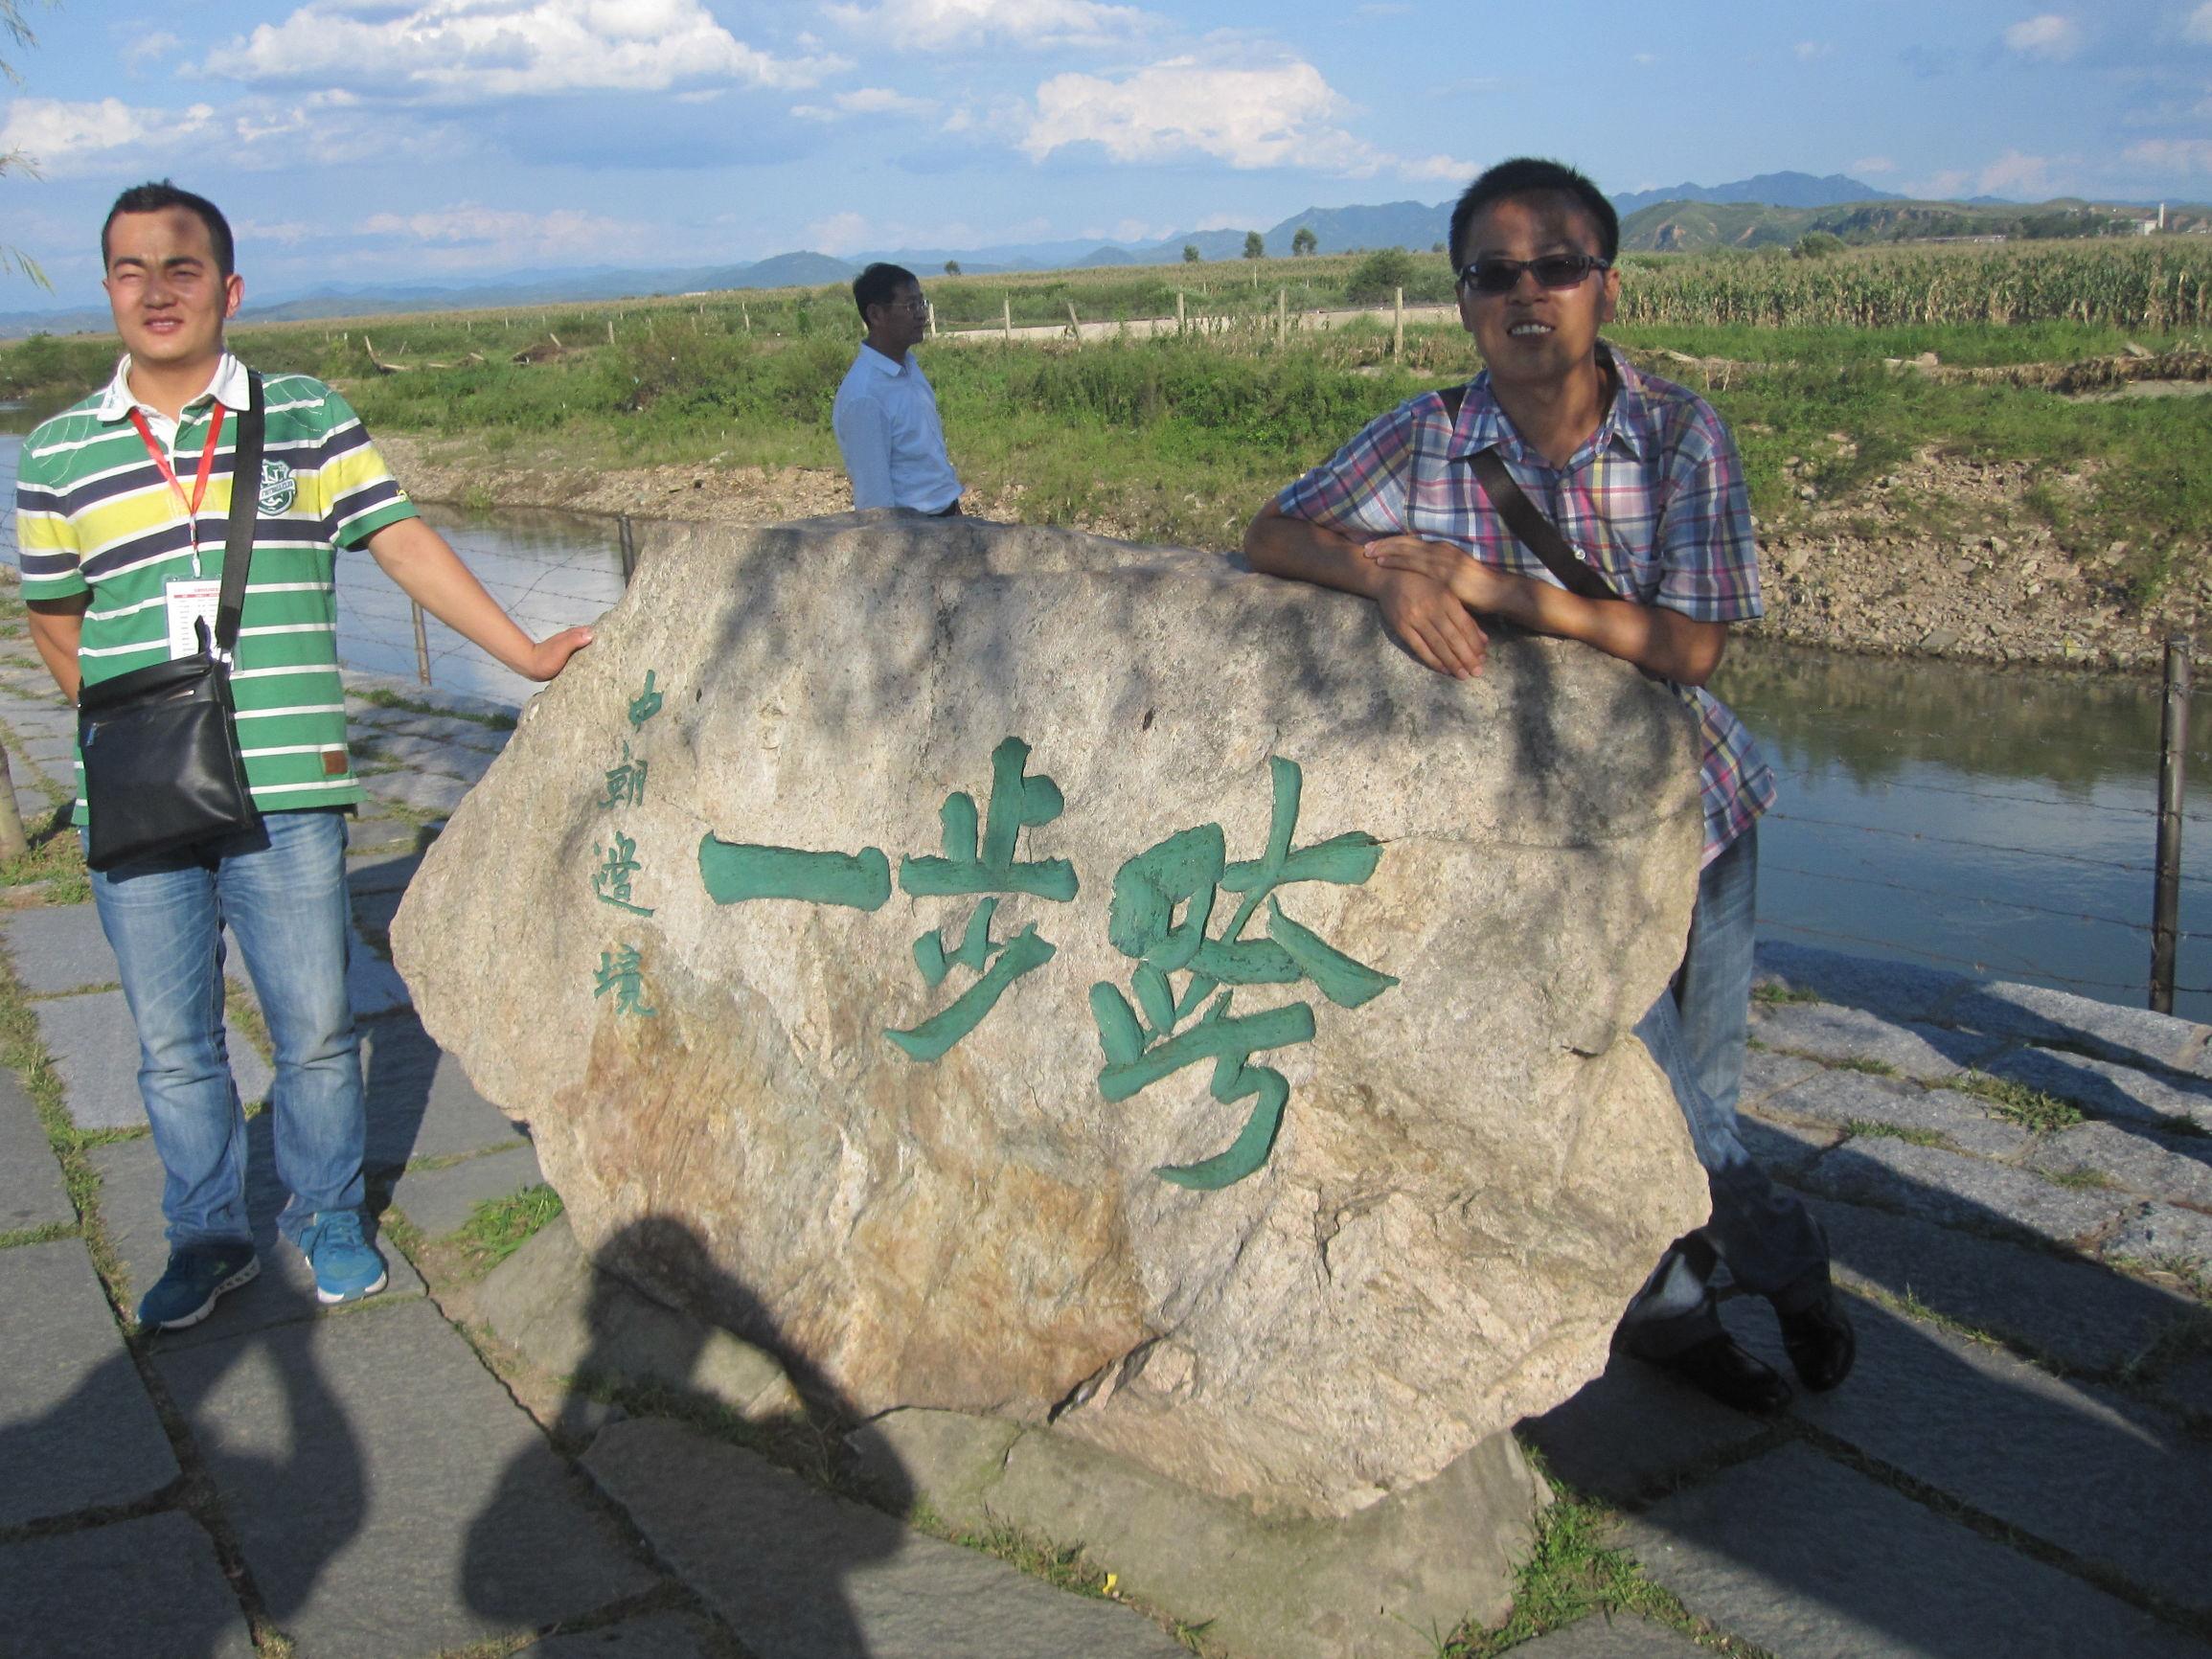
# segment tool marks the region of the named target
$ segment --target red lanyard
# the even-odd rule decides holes
[[[151,432],[142,409],[134,407],[129,414],[147,448],[175,498],[186,510],[196,576],[198,569],[198,513],[205,495],[226,413],[223,405],[218,400],[213,403],[207,439],[197,466],[193,493],[188,501],[179,479],[169,459]],[[239,480],[233,479],[233,489],[239,488]]]

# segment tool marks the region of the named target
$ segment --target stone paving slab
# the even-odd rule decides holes
[[[1963,976],[1912,964],[1872,959],[1786,942],[1763,941],[1756,945],[1755,983],[1815,993],[1823,1002],[1859,1009],[1898,1021],[1930,1021],[1945,1017],[1945,1011],[1974,983]]]
[[[409,843],[400,849],[353,860],[348,867],[349,891],[355,895],[402,892],[420,868],[423,855]]]
[[[1767,1120],[1745,1111],[1738,1116],[1738,1137],[1754,1159],[1770,1173],[1793,1178],[1846,1137],[1842,1127],[1824,1125],[1806,1125],[1780,1120]]]
[[[1822,1003],[1754,1006],[1750,1033],[1769,1048],[1831,1061],[1855,1059],[1887,1065],[1899,1076],[1924,1080],[1955,1076],[1987,1060],[2006,1046],[2006,1039],[1924,1024],[1896,1022],[1863,1010]]]
[[[1974,1097],[1951,1090],[1933,1089],[1849,1069],[1837,1069],[1805,1081],[1763,1103],[1761,1111],[1770,1118],[1792,1118],[1847,1129],[1855,1124],[1871,1124],[1919,1132],[1940,1134],[1955,1148],[1988,1158],[2010,1162],[2027,1151],[2034,1138],[2027,1129],[1991,1116]]]
[[[405,710],[382,709],[371,723],[388,732],[421,740],[433,740],[473,748],[493,755],[502,752],[513,736],[513,729],[496,727],[452,715],[426,715]]]
[[[247,1196],[254,1239],[262,1266],[259,1279],[222,1296],[206,1321],[182,1330],[159,1332],[153,1339],[164,1351],[219,1342],[243,1333],[317,1316],[325,1311],[315,1296],[311,1270],[296,1248],[279,1239],[275,1218],[287,1197],[277,1181],[270,1143],[270,1120],[265,1113],[249,1122]],[[89,1156],[102,1180],[99,1204],[106,1235],[124,1271],[131,1309],[165,1269],[169,1252],[160,1202],[164,1171],[150,1138],[94,1148]],[[423,1283],[404,1255],[385,1241],[377,1242],[390,1277],[387,1288],[372,1300],[378,1303],[422,1296]],[[368,1308],[347,1309],[341,1317],[366,1316]]]
[[[1777,1054],[1762,1048],[1750,1048],[1746,1052],[1739,1099],[1741,1107],[1757,1106],[1773,1097],[1823,1072],[1825,1068],[1815,1061],[1799,1057]]]
[[[371,808],[364,808],[363,813],[349,824],[349,858],[359,859],[366,855],[384,855],[391,850],[403,846],[412,849],[417,845],[422,828],[412,819],[377,814]]]
[[[760,1458],[671,1422],[631,1420],[602,1432],[584,1459],[589,1473],[624,1507],[662,1558],[718,1612],[751,1650],[822,1659],[1186,1659],[1181,1645],[1134,1610],[1055,1589],[1003,1562],[916,1533],[887,1514],[822,1491]]]
[[[38,906],[16,911],[0,920],[0,932],[25,992],[34,997],[72,992],[90,987],[117,985],[121,970],[100,924],[93,903],[61,906]]]
[[[2212,1132],[2212,1082],[2188,1078],[2162,1076],[2086,1056],[2031,1047],[2010,1051],[1985,1066],[1990,1075],[2021,1083],[2074,1102],[2095,1117],[2159,1126],[2166,1119],[2186,1119]]]
[[[145,1127],[147,1120],[137,1079],[141,1051],[123,991],[113,990],[33,1003],[42,1040],[64,1085],[64,1100],[72,1121],[81,1129]],[[266,1060],[243,1034],[233,1029],[228,1037],[229,1057],[241,1100],[248,1103],[266,1099],[274,1076]]]
[[[657,1577],[627,1553],[541,1433],[432,1306],[421,1302],[269,1329],[241,1340],[162,1352],[155,1362],[194,1436],[271,1618],[316,1659],[392,1659],[535,1629],[653,1588]]]
[[[458,779],[470,784],[480,781],[497,756],[498,750],[487,752],[484,748],[385,728],[371,738],[373,759],[424,773]]]
[[[0,1527],[11,1527],[85,1509],[129,1504],[169,1485],[180,1472],[164,1430],[126,1350],[81,1240],[65,1239],[0,1251],[0,1303],[10,1336],[0,1344]]]
[[[12,1071],[0,1067],[0,1234],[55,1224],[73,1225],[78,1218],[33,1102]]]
[[[410,1171],[401,1176],[393,1193],[392,1203],[429,1238],[442,1238],[463,1227],[479,1204],[511,1196],[543,1180],[534,1149],[525,1145],[514,1149],[490,1152],[436,1170]]]
[[[2175,1016],[2107,1003],[2060,990],[2004,981],[1973,985],[1943,1013],[1946,1020],[1973,1029],[2039,1045],[2056,1043],[2129,1066],[2161,1066],[2198,1076],[2212,1076],[2212,1063],[2204,1056],[2208,1028]]]
[[[2195,1273],[2201,1280],[2212,1284],[2212,1216],[2161,1203],[2149,1203],[2132,1212],[2103,1244],[2104,1255],[2126,1258],[2159,1266],[2178,1264]]]
[[[1516,1425],[1516,1432],[1541,1450],[1555,1474],[1576,1490],[1612,1502],[1632,1502],[1662,1489],[1685,1471],[1719,1457],[1732,1455],[1771,1431],[1757,1420],[1724,1407],[1656,1368],[1627,1354],[1614,1352],[1603,1374],[1560,1406]]]
[[[459,779],[401,771],[364,776],[361,781],[364,788],[376,799],[435,814],[449,814],[457,808],[471,785]]]
[[[1626,1613],[1608,1615],[1601,1613],[1585,1619],[1567,1628],[1511,1649],[1520,1659],[1700,1659],[1711,1651],[1661,1625]]]
[[[2041,1139],[2022,1161],[2026,1167],[2051,1174],[2084,1170],[2104,1176],[2119,1188],[2167,1202],[2212,1210],[2212,1136],[2169,1136],[2139,1125],[2089,1123]]]
[[[532,1659],[707,1659],[708,1650],[702,1644],[697,1622],[675,1614],[660,1614],[629,1620],[587,1631],[553,1636],[520,1650]]]
[[[362,1034],[369,1126],[367,1160],[372,1170],[399,1169],[414,1159],[440,1158],[513,1146],[523,1131],[474,1089],[459,1060],[440,1050],[411,1014],[377,1022]]]
[[[2083,1655],[2126,1653],[2132,1659],[2207,1659],[2212,1650],[2061,1571],[1998,1545],[1805,1446],[1785,1447],[1672,1496],[1621,1526],[1621,1540],[1658,1580],[1723,1630],[1788,1659],[2082,1659]]]
[[[1799,1418],[1956,1499],[2090,1563],[2103,1563],[2127,1581],[2198,1611],[2212,1610],[2212,1575],[2205,1572],[2207,1539],[2212,1537],[2212,1447],[2193,1440],[2177,1418],[2116,1391],[2064,1381],[2005,1352],[1896,1315],[1853,1297],[1849,1306],[1859,1342],[1856,1370],[1841,1387],[1826,1395],[1800,1395],[1793,1409]],[[1724,1314],[1740,1341],[1784,1366],[1772,1318],[1743,1317],[1732,1304]]]
[[[153,1659],[160,1654],[185,1659],[256,1659],[250,1631],[207,1534],[188,1515],[171,1511],[0,1547],[0,1659]]]
[[[1950,1225],[2028,1235],[2068,1246],[2104,1233],[2131,1210],[2132,1201],[2123,1194],[2079,1191],[2050,1184],[2039,1176],[1942,1148],[1913,1145],[1898,1140],[1861,1137],[1829,1153],[1803,1175],[1803,1184],[1825,1196],[1882,1207]]]
[[[1837,1280],[1850,1288],[1874,1287],[1899,1298],[1913,1297],[1947,1318],[2009,1339],[2075,1370],[2113,1370],[2145,1351],[2159,1333],[2195,1317],[2196,1304],[2173,1291],[2145,1284],[2100,1265],[2038,1249],[1983,1239],[1937,1224],[1867,1208],[1813,1198],[1807,1202],[1830,1239]]]

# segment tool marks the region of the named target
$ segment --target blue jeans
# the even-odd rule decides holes
[[[1688,948],[1676,979],[1637,1025],[1636,1034],[1670,1080],[1709,1182],[1713,1215],[1706,1225],[1672,1245],[1622,1320],[1623,1345],[1647,1357],[1663,1358],[1722,1331],[1714,1284],[1722,1264],[1732,1282],[1790,1313],[1819,1298],[1829,1282],[1829,1251],[1824,1236],[1801,1198],[1772,1183],[1739,1139],[1736,1112],[1747,1035],[1755,926],[1757,831],[1753,825],[1701,873]]]
[[[224,1044],[222,929],[232,928],[253,980],[274,1049],[273,1128],[277,1172],[291,1195],[279,1224],[293,1239],[316,1213],[362,1208],[365,1111],[358,1044],[345,981],[350,922],[345,868],[345,814],[328,809],[269,813],[261,828],[91,875],[96,908],[116,958],[141,1046],[140,1087],[165,1174],[163,1208],[171,1247],[250,1239],[245,1195],[245,1124]]]

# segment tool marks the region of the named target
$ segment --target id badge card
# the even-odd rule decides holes
[[[172,661],[193,655],[198,651],[198,635],[194,622],[204,622],[212,643],[221,587],[221,580],[213,579],[170,580],[166,584],[169,652]],[[232,660],[227,653],[217,652],[217,657],[227,663]]]

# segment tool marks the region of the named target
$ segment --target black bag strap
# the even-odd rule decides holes
[[[1556,526],[1525,494],[1494,446],[1466,457],[1482,489],[1516,537],[1536,556],[1568,591],[1590,600],[1611,600],[1619,597],[1601,573],[1578,556]],[[1465,400],[1466,386],[1458,385],[1439,391],[1450,422],[1455,426]]]
[[[231,476],[231,493],[222,575],[214,639],[215,650],[227,655],[234,651],[239,629],[259,507],[265,431],[265,414],[262,375],[248,370],[249,397],[247,407],[238,413]]]

